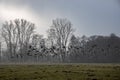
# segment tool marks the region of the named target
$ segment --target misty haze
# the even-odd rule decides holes
[[[57,80],[55,79],[62,80],[120,80],[120,30],[120,0],[0,0],[0,80]]]

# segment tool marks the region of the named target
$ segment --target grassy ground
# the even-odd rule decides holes
[[[120,65],[104,64],[70,64],[66,65],[0,65],[0,80],[120,80]]]

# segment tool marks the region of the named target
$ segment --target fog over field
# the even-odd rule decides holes
[[[120,27],[120,1],[118,0],[63,0],[36,0],[32,1],[28,0],[0,0],[0,55],[0,63],[119,63],[120,61],[120,31],[119,33]]]
[[[120,0],[0,0],[0,80],[120,80]]]

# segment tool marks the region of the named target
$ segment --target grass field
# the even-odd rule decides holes
[[[54,65],[0,65],[0,80],[120,80],[120,65],[118,64],[112,65],[114,64],[64,64],[66,65],[62,64],[63,65],[56,64],[52,64]]]

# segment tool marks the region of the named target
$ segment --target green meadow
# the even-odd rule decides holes
[[[52,64],[51,65],[49,64],[35,65],[31,64],[33,65],[28,65],[26,64],[22,65],[16,64],[18,65],[12,64],[7,65],[3,64],[5,65],[0,65],[0,80],[120,80],[120,65],[118,64]]]

